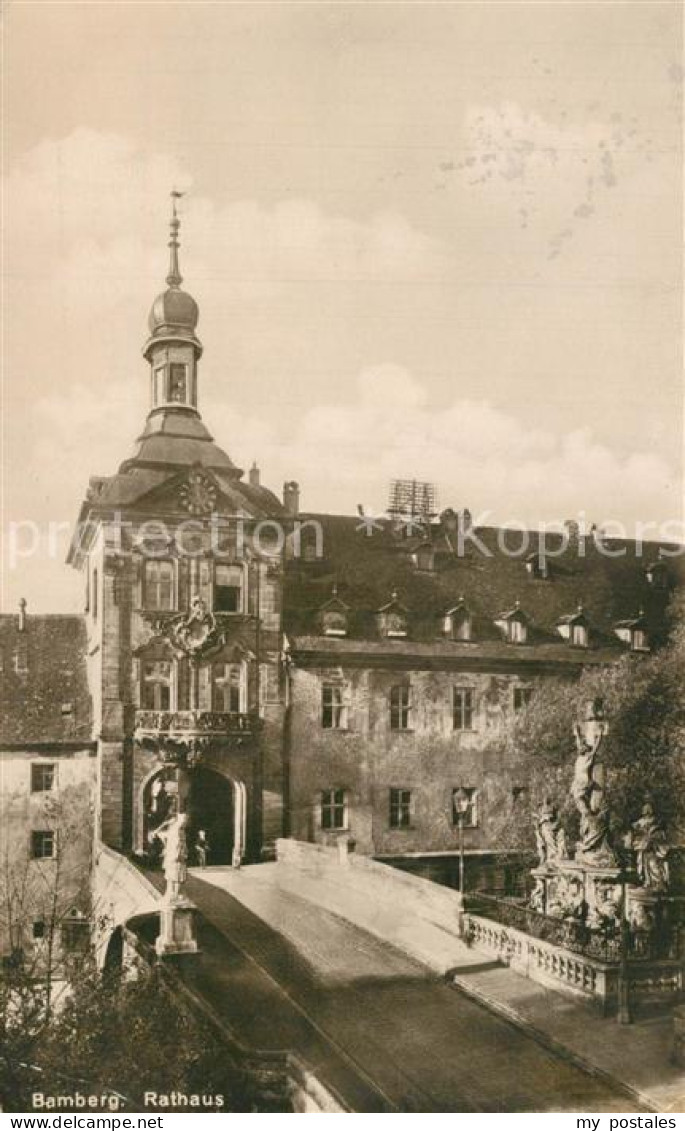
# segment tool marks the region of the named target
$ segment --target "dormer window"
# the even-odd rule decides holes
[[[403,638],[407,636],[408,617],[406,608],[398,601],[397,594],[393,593],[391,601],[378,610],[378,623],[380,634],[388,638]]]
[[[648,651],[649,647],[647,634],[645,630],[641,628],[634,628],[631,637],[631,648],[635,651]]]
[[[563,638],[567,640],[572,647],[585,648],[589,647],[589,624],[581,606],[579,606],[576,612],[564,617],[558,622],[557,627],[559,633]]]
[[[418,570],[426,572],[432,572],[435,567],[435,551],[433,546],[429,543],[425,543],[417,548],[413,555],[415,565]]]
[[[570,643],[575,647],[582,647],[584,648],[588,646],[588,627],[583,621],[576,621],[571,626],[571,630]]]
[[[615,632],[619,639],[630,646],[630,650],[642,652],[650,650],[648,627],[642,610],[638,616],[632,619],[619,622],[615,625]]]
[[[527,638],[527,626],[523,620],[519,619],[515,619],[510,621],[507,626],[507,637],[510,642],[516,644],[522,644],[526,642]]]
[[[321,608],[319,613],[321,628],[324,636],[341,637],[347,636],[349,607],[337,596],[337,588],[333,587],[333,596]]]
[[[511,610],[502,614],[496,622],[502,631],[505,638],[509,643],[520,645],[527,643],[528,637],[528,619],[525,613],[521,609],[517,601],[516,606]]]
[[[444,623],[444,632],[447,637],[456,642],[468,642],[472,640],[472,617],[470,612],[464,603],[460,602],[459,604],[445,614]]]

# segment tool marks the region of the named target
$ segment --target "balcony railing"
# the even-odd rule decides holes
[[[195,710],[169,711],[137,710],[135,718],[135,736],[140,740],[148,737],[154,739],[167,737],[182,740],[188,740],[198,738],[220,738],[238,735],[247,737],[256,733],[261,725],[261,721],[255,713],[220,712]]]
[[[478,915],[545,941],[594,959],[609,963],[619,961],[621,953],[621,943],[618,926],[608,933],[591,931],[585,923],[570,918],[560,919],[543,914],[516,900],[500,898],[481,891],[468,894],[466,901],[467,909]],[[627,952],[630,959],[677,959],[679,952],[679,933],[677,924],[665,923],[656,931],[649,933],[630,930],[627,939]]]

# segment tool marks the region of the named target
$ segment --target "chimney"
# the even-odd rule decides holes
[[[564,524],[566,535],[568,549],[578,549],[580,542],[581,535],[580,524],[575,520],[566,520]]]
[[[26,611],[27,603],[26,599],[22,597],[19,601],[18,629],[20,632],[24,632],[26,628]]]
[[[249,485],[253,487],[260,487],[260,471],[255,461],[249,471]]]
[[[293,481],[284,482],[283,493],[283,504],[288,514],[292,517],[298,516],[299,510],[299,486],[297,482]]]

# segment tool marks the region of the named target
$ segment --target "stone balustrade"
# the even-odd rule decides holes
[[[604,1013],[612,1012],[616,1006],[620,966],[618,962],[606,962],[562,948],[557,942],[539,939],[509,926],[467,912],[464,917],[464,935],[472,947],[496,958],[504,964],[533,980],[574,997],[591,1001]],[[683,987],[683,966],[675,960],[628,962],[629,993],[636,1008],[658,1007],[671,1004],[680,997]]]
[[[234,734],[256,733],[261,723],[257,715],[245,713],[189,710],[171,712],[167,711],[137,710],[135,718],[136,736],[148,734],[164,734],[195,737],[214,736],[218,737]]]

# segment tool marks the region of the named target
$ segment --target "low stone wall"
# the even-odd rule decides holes
[[[134,917],[158,912],[161,898],[159,892],[131,861],[122,854],[101,843],[95,846],[93,874],[93,910],[94,932],[93,942],[98,966],[102,967],[109,941],[115,929],[124,926],[128,920]]]
[[[617,1006],[619,970],[617,963],[605,963],[565,949],[489,919],[467,913],[464,917],[464,935],[473,947],[496,958],[516,971],[540,983],[572,997],[584,999],[592,1003],[604,1014],[613,1012]],[[683,973],[681,964],[674,961],[629,962],[628,970],[630,999],[635,1009],[644,1010],[670,1005],[679,1000],[683,987]]]
[[[294,1113],[348,1113],[350,1110],[336,1094],[321,1079],[309,1066],[298,1057],[289,1054],[286,1059],[289,1095]]]
[[[330,879],[337,885],[363,892],[371,901],[375,899],[385,903],[394,901],[400,908],[403,896],[410,898],[412,915],[454,934],[458,932],[459,895],[455,891],[426,879],[417,877],[368,857],[350,852],[344,839],[337,848],[282,838],[276,841],[276,853],[278,862],[293,865],[305,875]]]

